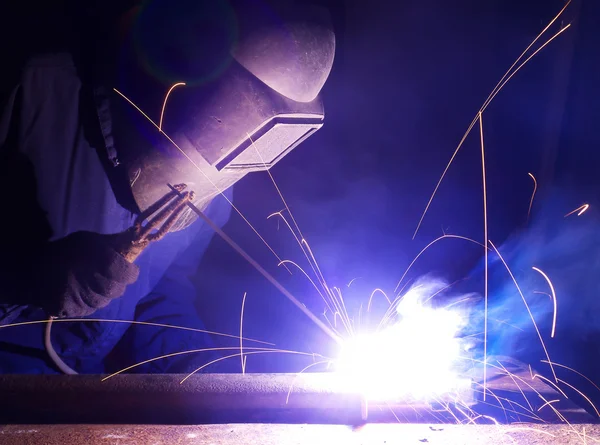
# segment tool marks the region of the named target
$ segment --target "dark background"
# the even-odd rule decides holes
[[[342,288],[351,314],[355,314],[376,287],[390,292],[416,253],[444,231],[483,240],[480,152],[477,128],[473,131],[446,177],[417,237],[412,241],[413,232],[437,180],[471,120],[500,77],[565,3],[561,1],[538,2],[421,0],[393,2],[333,1],[314,2],[330,9],[337,36],[337,52],[333,70],[323,92],[326,109],[325,126],[273,168],[272,173],[313,250],[329,285]],[[536,56],[505,88],[484,115],[488,176],[489,236],[498,247],[521,239],[520,251],[507,256],[519,273],[531,269],[528,259],[544,257],[543,242],[527,247],[527,239],[546,239],[548,218],[556,224],[574,224],[563,215],[585,202],[591,203],[586,228],[595,227],[600,153],[598,149],[598,51],[600,39],[596,30],[600,11],[596,1],[576,1],[540,43],[569,22],[573,26]],[[198,270],[199,309],[210,329],[238,333],[242,295],[247,292],[243,335],[269,340],[284,348],[335,354],[333,345],[309,320],[220,239],[215,239]],[[551,348],[555,361],[565,360],[595,374],[596,341],[590,340],[599,325],[593,317],[583,327],[571,313],[572,306],[595,299],[597,286],[592,265],[599,251],[582,245],[587,295],[560,294],[559,330]],[[267,174],[249,174],[235,188],[235,203],[282,258],[303,262],[300,249],[284,226],[266,216],[284,208]],[[409,279],[430,272],[449,281],[470,276],[466,291],[482,293],[480,247],[449,239],[436,245],[412,268]],[[235,213],[224,229],[313,311],[321,314],[325,306],[300,273],[290,276]],[[542,357],[536,345],[537,336],[525,319],[517,317],[527,333],[519,348],[503,334],[496,353],[512,353],[535,365]],[[266,358],[248,357],[248,371],[293,371],[303,367],[307,360],[270,356]],[[505,273],[490,288],[491,305],[503,306],[508,279]],[[526,218],[533,185],[529,171],[537,176],[539,187],[530,222]],[[539,267],[560,271],[565,259],[559,254]],[[518,294],[512,293],[508,306],[526,314]],[[559,288],[565,289],[582,274],[565,276]],[[541,310],[539,322],[548,326],[548,309]],[[572,250],[587,240],[573,237]],[[595,307],[587,305],[579,310],[589,312]]]

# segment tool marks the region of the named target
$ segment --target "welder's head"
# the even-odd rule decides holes
[[[135,14],[127,47],[123,54],[116,87],[151,117],[164,134],[121,97],[115,99],[119,127],[126,126],[131,137],[117,140],[119,158],[129,177],[134,200],[139,210],[145,209],[168,191],[167,184],[184,183],[196,193],[196,204],[202,206],[250,172],[268,169],[323,125],[324,111],[319,94],[330,72],[334,58],[335,40],[327,15],[320,8],[294,7],[276,10],[259,0],[232,1],[218,0],[153,0],[143,4]],[[179,230],[192,222],[194,215],[189,211],[175,227]],[[185,84],[173,88],[165,105],[164,100],[169,88],[180,82]]]

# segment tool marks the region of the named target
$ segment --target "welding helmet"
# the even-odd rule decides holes
[[[168,191],[167,184],[185,183],[196,195],[195,204],[202,209],[217,195],[231,186],[249,172],[269,169],[323,125],[324,113],[320,92],[330,72],[334,57],[335,39],[327,14],[320,8],[292,8],[276,10],[259,1],[232,2],[212,1],[155,0],[142,7],[133,26],[129,61],[135,60],[118,74],[120,91],[135,103],[139,110],[120,96],[115,101],[119,103],[118,121],[138,133],[126,141],[127,146],[119,155],[121,165],[126,171],[137,210],[143,211]],[[174,230],[181,230],[194,220],[195,214],[188,210],[174,226]],[[141,114],[140,109],[160,126],[160,131]],[[176,82],[186,82],[172,89],[165,104],[166,93]]]

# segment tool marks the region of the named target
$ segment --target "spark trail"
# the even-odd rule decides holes
[[[555,292],[554,287],[551,281],[547,275],[543,271],[536,267],[532,267],[532,269],[542,275],[548,284],[550,288],[551,292],[551,296],[553,303],[553,318],[551,332],[551,338],[554,338],[555,334],[557,314],[557,301]]]
[[[484,353],[483,376],[483,399],[486,400],[487,370],[487,348],[488,326],[488,225],[487,202],[487,187],[485,159],[484,137],[483,128],[482,114],[480,110],[479,117],[479,122],[481,149],[482,184],[483,186],[483,204],[484,226]]]
[[[469,126],[466,131],[455,150],[436,185],[432,194],[424,210],[413,235],[413,240],[418,232],[432,202],[440,186],[456,156],[462,147],[466,139],[477,122],[479,116],[491,103],[496,96],[503,88],[510,79],[538,53],[552,41],[570,27],[570,24],[563,28],[540,47],[522,63],[518,65],[520,60],[524,57],[535,44],[558,19],[568,7],[572,1],[569,0],[557,15],[553,19],[536,37],[515,61],[503,76],[486,99]]]
[[[534,186],[530,201],[530,202],[527,215],[527,219],[529,220],[533,204],[537,189],[537,181],[535,177],[532,173],[528,173],[528,174],[532,179],[534,183]]]
[[[490,240],[490,244],[501,261],[511,278],[516,288],[520,295],[530,317],[532,321],[534,327],[539,338],[543,349],[547,359],[555,381],[558,380],[548,352],[536,322],[523,294],[513,274],[508,265],[499,251],[494,244]]]
[[[590,204],[585,204],[581,206],[570,212],[565,215],[565,218],[575,213],[577,213],[577,216],[580,216],[587,211],[590,206],[588,205]]]

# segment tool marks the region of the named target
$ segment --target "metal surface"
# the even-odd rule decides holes
[[[196,374],[181,384],[184,374],[148,375],[122,374],[102,381],[102,376],[92,375],[62,376],[0,375],[0,392],[3,402],[0,406],[0,423],[37,424],[47,423],[128,424],[290,423],[331,423],[358,425],[363,423],[364,399],[335,373],[312,373],[304,374]],[[528,372],[515,371],[511,375],[493,374],[489,376],[487,400],[483,402],[477,381],[472,386],[467,384],[458,396],[451,394],[428,401],[402,400],[368,404],[368,422],[443,423],[456,423],[459,419],[468,422],[465,412],[471,413],[470,418],[485,415],[500,423],[528,422],[532,421],[558,423],[562,420],[553,409],[549,409],[545,401],[558,400],[552,405],[570,423],[592,423],[593,419],[585,410],[561,396],[538,378],[532,378]]]
[[[0,391],[3,401],[0,410],[0,422],[7,423],[162,423],[190,424],[197,423],[297,421],[304,422],[328,421],[342,423],[360,423],[361,399],[359,395],[340,390],[326,374],[313,375],[308,378],[287,374],[229,374],[197,374],[180,384],[185,375],[166,375],[119,375],[102,382],[102,376],[89,375],[69,376],[0,376]]]
[[[512,426],[480,425],[446,425],[439,427],[421,424],[377,424],[356,428],[338,425],[300,425],[226,424],[220,425],[185,426],[143,425],[16,425],[0,427],[0,444],[23,445],[33,444],[58,445],[100,445],[179,444],[194,445],[199,444],[222,445],[330,445],[335,444],[356,445],[473,445],[555,444],[560,445],[597,443],[600,436],[600,425],[516,425]]]
[[[105,381],[95,375],[55,376],[8,375],[0,376],[0,392],[3,402],[0,406],[0,423],[61,423],[172,424],[225,423],[237,422],[326,423],[359,424],[363,422],[361,412],[364,408],[363,397],[344,386],[334,373],[313,374],[197,374],[181,384],[184,375],[119,375]],[[397,415],[411,422],[448,421],[448,417],[427,402],[399,402],[382,405],[369,405],[369,421],[395,421]]]

